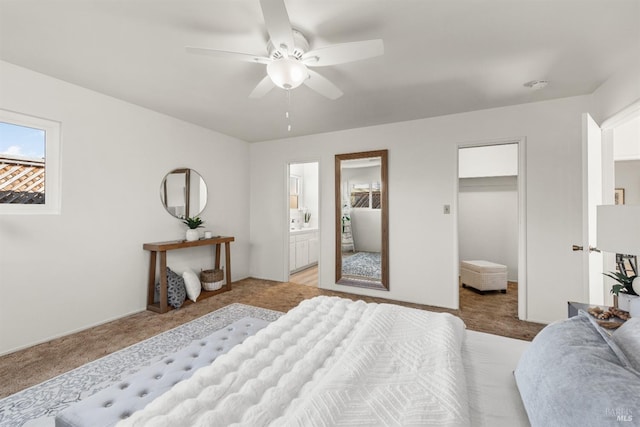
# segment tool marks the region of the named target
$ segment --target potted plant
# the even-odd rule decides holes
[[[606,276],[611,278],[617,282],[617,283],[613,285],[610,291],[614,296],[614,303],[620,310],[629,311],[631,302],[634,298],[639,298],[633,287],[633,281],[638,276],[628,276],[623,272],[612,272],[608,273],[602,273]]]
[[[183,216],[182,222],[189,227],[186,233],[186,241],[194,241],[199,239],[199,234],[196,228],[201,228],[204,222],[201,218],[196,216],[197,217],[184,218]]]
[[[342,216],[341,221],[342,219],[342,231],[344,234],[345,228],[345,227],[351,220],[349,215],[345,213]]]
[[[307,211],[305,211],[304,214],[304,227],[309,227],[310,223],[311,216],[311,212]]]

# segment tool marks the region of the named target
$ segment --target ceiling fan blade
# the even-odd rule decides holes
[[[272,90],[275,86],[270,77],[267,74],[258,84],[254,89],[249,96],[249,98],[258,98],[262,97]]]
[[[336,86],[330,81],[318,73],[312,70],[308,70],[309,74],[309,78],[304,81],[304,84],[315,91],[328,98],[334,100],[342,96],[343,92]]]
[[[306,52],[302,57],[302,61],[305,65],[313,67],[316,66],[328,66],[351,62],[382,55],[384,52],[383,40],[379,39],[370,40],[331,45]]]
[[[222,51],[208,48],[204,48],[187,46],[185,50],[190,53],[206,55],[226,59],[236,60],[256,63],[267,64],[273,61],[269,58],[257,55],[253,55],[242,53],[236,52]]]
[[[260,0],[260,2],[266,27],[274,48],[284,53],[292,53],[295,46],[293,37],[293,33],[288,14],[283,0]]]

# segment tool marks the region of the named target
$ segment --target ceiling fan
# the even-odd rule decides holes
[[[267,45],[268,57],[237,52],[224,51],[207,48],[187,46],[186,50],[191,53],[209,55],[215,57],[263,64],[267,64],[267,76],[261,80],[251,93],[249,98],[261,98],[276,86],[287,90],[291,90],[303,84],[324,96],[330,99],[336,99],[343,95],[342,91],[329,80],[309,68],[337,65],[378,56],[384,53],[383,41],[379,39],[331,45],[311,50],[308,41],[302,33],[291,27],[289,17],[283,0],[259,0],[270,39]]]

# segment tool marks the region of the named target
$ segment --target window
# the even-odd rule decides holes
[[[60,210],[60,172],[59,168],[60,158],[60,123],[0,109],[0,214],[58,214]]]
[[[369,184],[352,184],[350,193],[351,201],[351,208],[368,208],[370,205],[369,201],[370,197],[370,188]]]
[[[362,208],[381,209],[381,199],[380,182],[374,182],[370,184],[368,183],[363,184],[361,183],[355,183],[351,184],[350,194],[351,208]]]
[[[300,188],[301,189],[300,185],[301,177],[294,175],[290,175],[289,181],[290,203],[290,209],[299,209]]]

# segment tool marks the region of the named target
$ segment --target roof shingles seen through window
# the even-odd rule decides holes
[[[45,200],[45,163],[44,159],[37,159],[18,156],[11,156],[2,154],[0,157],[0,203],[7,204],[44,204]]]

